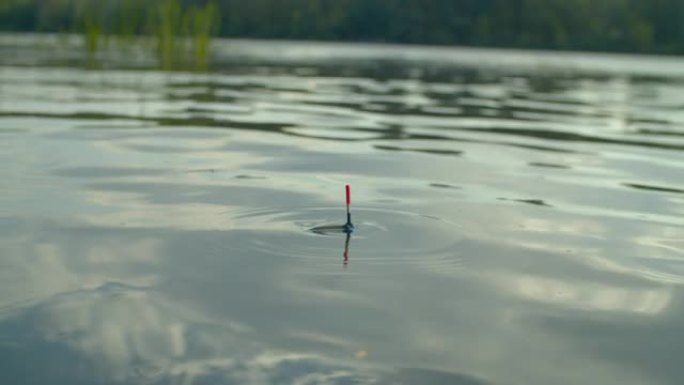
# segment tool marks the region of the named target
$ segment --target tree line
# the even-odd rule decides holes
[[[220,36],[242,38],[293,39],[424,44],[624,52],[684,54],[684,1],[678,0],[211,0],[221,24],[213,23],[212,33]],[[155,27],[151,25],[158,4],[173,2],[185,9],[206,7],[209,1],[196,0],[1,0],[0,5],[0,29],[16,31],[60,32],[83,32],[95,16],[104,31],[136,35],[153,33]]]

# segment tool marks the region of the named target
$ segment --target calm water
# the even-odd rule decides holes
[[[684,59],[499,51],[422,49],[408,47],[240,42],[219,42],[213,73],[159,72],[143,52],[110,53],[89,64],[79,51],[35,47],[34,38],[3,37],[0,44],[0,384],[306,384],[607,385],[682,384],[684,372],[684,172]],[[315,226],[344,223],[344,186],[352,184],[354,234],[311,232]]]

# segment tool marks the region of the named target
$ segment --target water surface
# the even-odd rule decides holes
[[[106,52],[93,61],[72,49],[36,48],[36,37],[4,36],[0,44],[0,384],[456,384],[460,385],[679,384],[682,377],[684,297],[684,60],[669,58],[382,46],[219,41],[212,73],[160,72],[145,54]],[[316,227],[345,223],[344,186],[352,184],[354,233],[311,231]]]

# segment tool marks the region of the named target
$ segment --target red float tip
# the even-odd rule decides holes
[[[349,205],[350,205],[351,201],[351,189],[349,184],[348,183],[345,187],[346,193],[346,204]]]

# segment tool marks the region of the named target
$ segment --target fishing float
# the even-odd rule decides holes
[[[349,184],[345,184],[346,200],[346,210],[347,220],[344,226],[343,227],[345,232],[349,233],[353,232],[354,228],[354,226],[351,221],[350,205],[351,203],[351,188]]]

